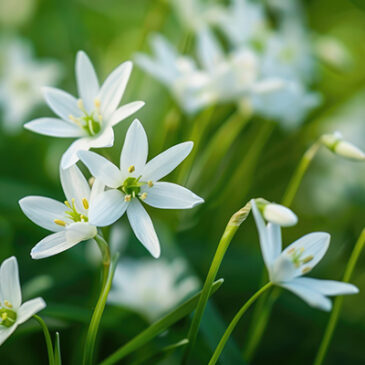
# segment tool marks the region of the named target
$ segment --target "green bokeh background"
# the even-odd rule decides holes
[[[311,32],[335,37],[345,45],[352,56],[351,67],[341,71],[321,64],[317,89],[323,93],[323,102],[296,131],[283,131],[277,124],[255,118],[236,139],[223,161],[212,161],[202,180],[190,187],[206,199],[206,204],[188,213],[149,210],[161,239],[162,255],[172,259],[178,254],[186,257],[193,271],[203,280],[208,269],[220,236],[229,217],[252,197],[262,196],[273,201],[280,201],[292,172],[307,147],[324,131],[332,131],[337,122],[350,123],[355,119],[365,120],[365,8],[362,1],[336,0],[303,1]],[[48,305],[43,314],[52,331],[60,330],[64,364],[79,364],[85,329],[98,293],[99,269],[86,259],[86,242],[58,256],[38,261],[30,259],[29,250],[47,233],[28,220],[19,209],[18,200],[27,195],[43,195],[62,200],[63,196],[58,176],[58,162],[71,141],[44,137],[23,130],[19,135],[11,136],[0,133],[0,260],[13,255],[18,258],[22,283],[32,295],[43,295]],[[27,22],[16,29],[3,24],[0,29],[3,34],[15,32],[33,43],[37,57],[59,59],[65,71],[60,87],[75,94],[74,64],[75,54],[80,49],[86,50],[94,63],[102,79],[122,61],[132,59],[135,51],[149,51],[146,34],[158,30],[178,45],[185,34],[175,15],[164,2],[148,0],[96,0],[72,1],[40,0],[35,3],[33,14]],[[311,276],[341,280],[347,259],[364,224],[365,210],[365,165],[342,160],[323,150],[315,160],[304,180],[293,207],[299,218],[299,225],[284,230],[284,242],[289,243],[306,233],[318,230],[331,233],[332,239],[328,254]],[[279,299],[253,364],[309,364],[313,360],[329,315],[311,308],[291,293],[284,292]],[[213,299],[218,318],[227,324],[241,305],[259,287],[263,263],[253,220],[251,216],[239,230],[225,257],[219,275],[226,281]],[[135,66],[123,101],[144,100],[147,104],[137,115],[144,125],[149,136],[151,157],[176,143],[189,139],[193,123],[199,123],[199,119],[182,118],[177,124],[165,118],[174,106],[167,90]],[[361,257],[352,280],[361,290],[359,295],[346,298],[342,315],[327,358],[327,364],[365,364],[365,320],[365,258]],[[137,314],[123,308],[107,307],[101,327],[97,358],[102,359],[149,324]],[[0,364],[46,364],[47,359],[42,334],[36,323],[29,320],[0,349]],[[188,321],[183,321],[124,362],[129,363],[146,351],[183,338],[188,328]],[[199,154],[218,127],[233,111],[233,106],[217,107],[216,122],[197,147]],[[118,161],[126,130],[133,118],[129,118],[116,128],[116,143],[108,152],[114,161]],[[248,312],[234,333],[235,347],[243,349],[252,312]],[[206,364],[212,351],[205,335],[201,335],[195,364]],[[131,233],[126,256],[149,256]],[[210,311],[204,321],[215,343],[222,333]],[[333,180],[327,170],[338,164],[346,165],[347,172]],[[265,141],[264,148],[255,156],[251,146],[259,138]],[[43,105],[28,118],[51,115],[49,109]],[[230,350],[221,364],[236,364],[234,350]],[[318,194],[331,203],[331,209],[322,209]],[[248,155],[253,156],[252,164],[236,169]],[[328,186],[343,186],[341,195],[333,192]],[[166,360],[164,364],[176,364],[178,353]],[[172,182],[177,180],[179,169],[171,175]],[[42,277],[30,288],[28,284],[37,277]],[[365,140],[362,135],[361,147],[365,149]]]

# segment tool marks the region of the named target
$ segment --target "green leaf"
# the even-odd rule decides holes
[[[57,365],[62,365],[61,355],[60,344],[60,336],[58,331],[55,336],[56,336],[54,348],[54,364]]]
[[[100,365],[108,365],[115,364],[126,356],[150,341],[156,336],[192,312],[197,305],[201,292],[200,292],[179,306],[174,310],[159,320],[155,322],[149,327],[120,348],[101,363]],[[210,295],[216,292],[223,283],[224,279],[219,279],[213,283]]]

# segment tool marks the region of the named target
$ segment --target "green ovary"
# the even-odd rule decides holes
[[[139,178],[129,177],[123,183],[123,184],[120,189],[127,195],[129,195],[132,197],[136,197],[139,195],[141,188],[141,187],[145,183],[139,182]]]
[[[17,313],[14,311],[10,309],[6,308],[0,308],[0,326],[3,326],[8,328],[12,326],[15,322],[17,318]]]

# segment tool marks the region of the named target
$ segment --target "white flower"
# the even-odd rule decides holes
[[[138,65],[155,78],[167,87],[183,110],[188,113],[193,113],[204,107],[212,102],[207,86],[209,81],[209,77],[205,72],[198,70],[193,59],[187,56],[180,55],[174,47],[163,37],[159,35],[153,35],[151,39],[150,43],[154,53],[154,58],[140,53],[136,55],[135,59]]]
[[[359,293],[357,287],[351,284],[329,280],[324,280],[302,277],[305,274],[311,271],[314,266],[321,260],[328,248],[330,239],[329,233],[318,232],[307,234],[290,245],[282,251],[282,244],[281,229],[279,225],[272,223],[266,225],[256,204],[255,200],[252,200],[252,208],[259,235],[261,248],[265,264],[268,270],[270,281],[277,285],[287,289],[295,294],[312,306],[323,310],[328,311],[332,308],[332,302],[326,297],[330,296]]]
[[[147,137],[142,125],[139,121],[135,120],[128,129],[121,155],[119,168],[103,157],[93,152],[87,151],[80,151],[79,156],[82,161],[89,169],[92,175],[99,179],[110,189],[98,195],[90,207],[89,217],[97,226],[106,226],[116,222],[126,211],[130,223],[136,236],[152,255],[157,258],[160,254],[160,245],[150,217],[141,203],[141,200],[151,206],[164,209],[189,209],[204,201],[199,197],[184,187],[171,183],[158,181],[173,170],[187,157],[193,146],[193,142],[186,142],[174,146],[157,156],[147,163],[148,147]]]
[[[326,134],[321,137],[321,140],[324,145],[325,146],[334,153],[345,158],[356,161],[365,161],[365,153],[357,147],[351,143],[345,140],[340,132],[336,132],[332,134]]]
[[[59,80],[61,72],[59,64],[55,61],[45,60],[40,61],[34,58],[31,44],[24,40],[11,37],[7,38],[3,37],[0,41],[0,47],[2,51],[0,57],[0,103],[3,113],[3,126],[7,132],[12,133],[18,132],[23,124],[30,114],[43,100],[41,88],[44,84],[53,85]]]
[[[19,201],[20,206],[26,216],[36,224],[55,233],[48,236],[43,239],[32,249],[31,254],[32,258],[37,259],[48,257],[64,251],[74,246],[80,242],[93,238],[97,233],[97,227],[89,218],[91,212],[91,205],[99,194],[104,190],[104,186],[97,178],[95,181],[91,190],[88,183],[76,165],[74,165],[67,169],[60,169],[61,181],[64,192],[67,200],[63,203],[57,201],[50,198],[35,196],[25,197]],[[93,209],[98,210],[98,206],[93,204]]]
[[[43,299],[39,297],[28,301],[22,304],[22,296],[19,278],[18,264],[15,257],[10,257],[1,264],[0,271],[0,345],[14,332],[18,325],[22,324],[35,314],[45,308],[46,304]]]
[[[160,258],[158,261],[150,259],[137,260],[125,259],[118,264],[113,281],[113,286],[109,295],[108,300],[111,304],[126,306],[144,315],[151,321],[155,320],[178,304],[191,293],[198,289],[199,284],[196,278],[184,275],[186,271],[186,264],[180,259],[175,259],[172,263]]]
[[[114,142],[113,126],[137,111],[145,104],[140,101],[132,102],[118,108],[132,70],[132,63],[128,61],[121,64],[111,73],[100,87],[94,68],[86,54],[80,51],[77,55],[76,64],[76,76],[79,96],[78,100],[64,91],[52,88],[44,88],[44,94],[46,101],[50,107],[61,119],[53,118],[40,118],[27,123],[24,127],[37,133],[57,137],[71,137],[78,138],[63,155],[61,164],[63,168],[67,168],[74,164],[78,161],[77,153],[82,150],[112,146]]]

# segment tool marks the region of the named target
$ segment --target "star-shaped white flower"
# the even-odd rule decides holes
[[[43,299],[39,297],[28,301],[22,304],[22,296],[19,278],[18,264],[15,257],[10,257],[1,264],[0,271],[0,345],[14,332],[18,325],[22,324],[35,314],[45,308],[46,304]]]
[[[141,203],[141,200],[151,206],[164,209],[189,209],[203,202],[203,199],[193,193],[189,190],[176,184],[158,181],[177,167],[189,154],[193,146],[193,142],[187,142],[176,145],[160,154],[147,163],[148,147],[147,136],[141,123],[136,119],[128,129],[121,155],[119,168],[103,157],[93,152],[82,150],[79,154],[80,159],[89,169],[93,176],[99,179],[110,189],[98,195],[91,204],[89,218],[98,226],[106,226],[115,222],[126,212],[132,228],[136,236],[152,255],[157,258],[160,254],[160,245],[154,228],[151,219]]]
[[[63,155],[61,163],[62,168],[68,168],[78,161],[77,151],[93,148],[110,147],[114,142],[113,126],[137,111],[145,104],[141,101],[132,102],[118,108],[132,70],[132,63],[128,61],[121,64],[111,73],[100,87],[94,68],[88,57],[83,51],[77,53],[76,66],[76,75],[79,99],[61,90],[53,88],[44,88],[44,94],[46,101],[50,107],[61,119],[53,118],[40,118],[27,123],[24,127],[37,133],[57,137],[71,137],[78,138]]]
[[[97,233],[97,227],[89,218],[91,210],[90,207],[97,195],[104,191],[105,187],[100,180],[96,179],[91,190],[86,179],[76,165],[74,165],[67,169],[60,169],[61,183],[67,200],[63,203],[50,198],[37,196],[29,196],[24,198],[19,201],[20,206],[26,216],[36,224],[55,233],[48,236],[43,239],[32,249],[31,254],[32,258],[37,259],[48,257],[64,251],[74,246],[80,242],[93,238]],[[98,205],[93,205],[94,209],[98,210]],[[98,213],[94,211],[94,216]]]
[[[281,229],[279,225],[272,223],[266,225],[256,204],[255,200],[252,200],[252,208],[259,235],[261,248],[265,264],[269,273],[270,281],[277,285],[287,289],[295,294],[312,306],[323,310],[328,311],[332,308],[332,303],[326,296],[332,296],[358,293],[358,288],[351,284],[337,281],[308,278],[302,276],[311,271],[314,266],[321,260],[328,248],[330,240],[330,234],[322,232],[316,232],[308,234],[297,240],[282,251],[282,244]]]

